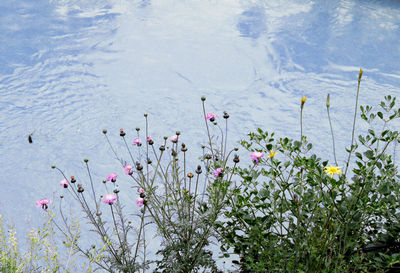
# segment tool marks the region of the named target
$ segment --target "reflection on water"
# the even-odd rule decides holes
[[[258,126],[294,137],[299,137],[299,99],[305,94],[308,98],[304,115],[305,132],[315,144],[316,151],[330,154],[329,131],[324,105],[327,92],[331,93],[332,115],[340,151],[348,144],[358,71],[361,66],[364,70],[360,104],[375,104],[386,94],[400,95],[400,49],[397,45],[400,34],[400,3],[396,1],[214,1],[145,0],[141,1],[113,0],[94,1],[74,0],[16,0],[11,3],[0,2],[0,125],[1,181],[3,197],[0,201],[0,212],[9,217],[20,215],[16,225],[23,226],[25,217],[41,213],[34,206],[34,201],[40,198],[59,194],[58,176],[48,168],[53,164],[84,178],[81,158],[90,157],[95,176],[100,180],[112,169],[118,167],[100,134],[103,128],[107,128],[116,142],[118,129],[123,126],[133,137],[135,126],[143,126],[142,113],[149,112],[152,134],[156,140],[180,130],[184,140],[192,149],[194,158],[201,154],[197,147],[205,140],[202,126],[200,97],[206,94],[209,109],[218,113],[228,111],[232,117],[230,139],[233,143]],[[27,136],[34,131],[32,144],[28,143]],[[14,205],[18,197],[18,206]]]

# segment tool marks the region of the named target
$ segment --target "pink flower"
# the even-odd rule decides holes
[[[140,193],[144,193],[144,192],[143,188],[139,188],[138,191]]]
[[[214,121],[216,117],[217,117],[215,113],[209,113],[206,115],[206,119],[211,121],[212,123]]]
[[[110,173],[106,179],[106,181],[108,181],[115,182],[118,175],[115,173],[111,173],[111,175]]]
[[[216,169],[215,169],[214,173],[214,177],[218,177],[222,176],[222,168],[218,168]]]
[[[141,139],[137,138],[135,138],[133,142],[133,145],[141,146],[142,144],[142,143]]]
[[[175,135],[171,137],[170,140],[171,142],[176,143],[178,141],[179,137],[178,135]]]
[[[41,206],[43,210],[47,210],[48,206],[48,203],[49,205],[52,201],[44,198],[39,201],[36,201],[36,207],[40,207]]]
[[[136,199],[136,204],[140,207],[142,207],[144,203],[144,199],[140,197],[138,197],[137,201]]]
[[[61,187],[67,188],[69,183],[69,181],[65,179],[61,181],[60,182],[60,186],[63,186]]]
[[[126,164],[124,168],[125,174],[130,175],[134,174],[133,173],[132,166],[131,164],[127,164],[127,166]]]
[[[260,152],[251,152],[250,155],[251,159],[256,163],[258,163],[260,158],[264,157],[264,154]]]
[[[111,205],[113,204],[116,199],[117,201],[117,196],[111,193],[109,194],[104,195],[103,200],[104,203]]]
[[[153,140],[149,135],[146,139],[147,142],[149,142]]]

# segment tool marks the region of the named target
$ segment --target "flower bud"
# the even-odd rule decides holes
[[[123,129],[124,128],[120,128],[120,136],[123,137],[126,135]]]
[[[97,212],[96,213],[96,214],[98,217],[102,215],[103,214],[99,211]]]
[[[142,198],[145,198],[146,195],[144,193],[140,193],[140,195],[138,195]]]
[[[51,168],[54,169],[55,167],[55,165],[52,165]]]
[[[208,161],[209,160],[213,157],[209,154],[206,154],[205,157]]]
[[[302,110],[306,101],[306,96],[303,96],[301,100],[301,108]]]
[[[239,161],[239,156],[237,155],[235,155],[233,161],[234,163],[238,163],[240,160]]]
[[[180,131],[176,131],[176,135],[179,136],[181,134]]]
[[[165,150],[165,146],[163,145],[161,145],[159,149],[160,151],[164,151]]]
[[[105,129],[104,128],[102,132],[104,133],[102,134],[107,134],[107,130]]]
[[[144,113],[144,117],[147,117],[149,115],[146,113]]]
[[[171,151],[171,155],[174,157],[178,156],[177,155],[177,153],[172,147]]]
[[[61,200],[64,196],[62,195],[60,195]]]
[[[328,93],[326,103],[326,107],[329,108],[330,106],[330,93]]]
[[[169,138],[166,136],[164,136],[163,139],[166,140]]]
[[[229,117],[229,114],[226,112],[224,112],[223,118],[226,119],[230,118]]]
[[[140,171],[144,168],[143,167],[140,163],[136,163],[136,168],[139,172]]]
[[[149,158],[147,158],[147,164],[151,164],[152,162],[153,161]]]
[[[207,99],[206,98],[205,96],[202,96],[201,99],[203,102]]]
[[[78,187],[77,191],[79,192],[77,193],[83,193],[84,191],[83,187]]]
[[[120,192],[118,188],[116,188],[116,190],[115,188],[113,192],[116,194],[118,194]]]
[[[360,68],[358,80],[360,82],[363,74],[363,70]]]
[[[87,163],[88,161],[87,157],[86,159],[85,157],[84,162]]]
[[[138,133],[140,130],[140,129],[141,128],[137,127],[135,128]]]
[[[105,184],[106,182],[106,180],[101,181]]]
[[[189,173],[188,172],[187,177],[191,179],[192,178],[195,176],[191,173]]]
[[[70,182],[73,183],[77,182],[75,181],[77,180],[73,177],[75,176],[71,176]]]
[[[154,143],[153,139],[152,141],[151,139],[148,143],[150,144],[148,145],[153,145]]]

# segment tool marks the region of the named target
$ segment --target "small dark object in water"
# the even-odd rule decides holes
[[[28,141],[29,143],[33,143],[32,139],[32,135],[31,133],[28,137]]]

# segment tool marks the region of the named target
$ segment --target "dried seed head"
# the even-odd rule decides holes
[[[163,145],[161,145],[159,149],[160,151],[164,151],[165,150],[165,146]]]
[[[233,161],[234,163],[238,163],[240,160],[239,161],[239,156],[237,155],[235,155]]]
[[[146,195],[144,193],[140,193],[140,195],[138,195],[142,198],[145,198]]]
[[[102,132],[104,133],[102,134],[107,134],[107,130],[105,129],[104,128]]]
[[[206,154],[205,157],[208,161],[209,160],[213,157],[209,154]]]
[[[197,174],[201,174],[202,172],[200,164],[199,166],[198,164],[196,172]]]
[[[102,215],[103,214],[99,211],[97,212],[96,213],[96,214],[98,217]]]
[[[77,191],[79,192],[77,193],[83,193],[84,192],[84,188],[82,187],[78,187]]]
[[[140,163],[136,163],[136,168],[139,172],[140,171],[144,168],[143,167]]]
[[[180,146],[182,146],[181,150],[182,152],[186,152],[187,150],[186,146],[183,142],[182,145]]]
[[[149,158],[147,158],[147,164],[151,164],[152,162],[153,161]]]
[[[194,177],[195,176],[191,173],[188,173],[187,175],[189,179],[190,177],[190,179]]]

